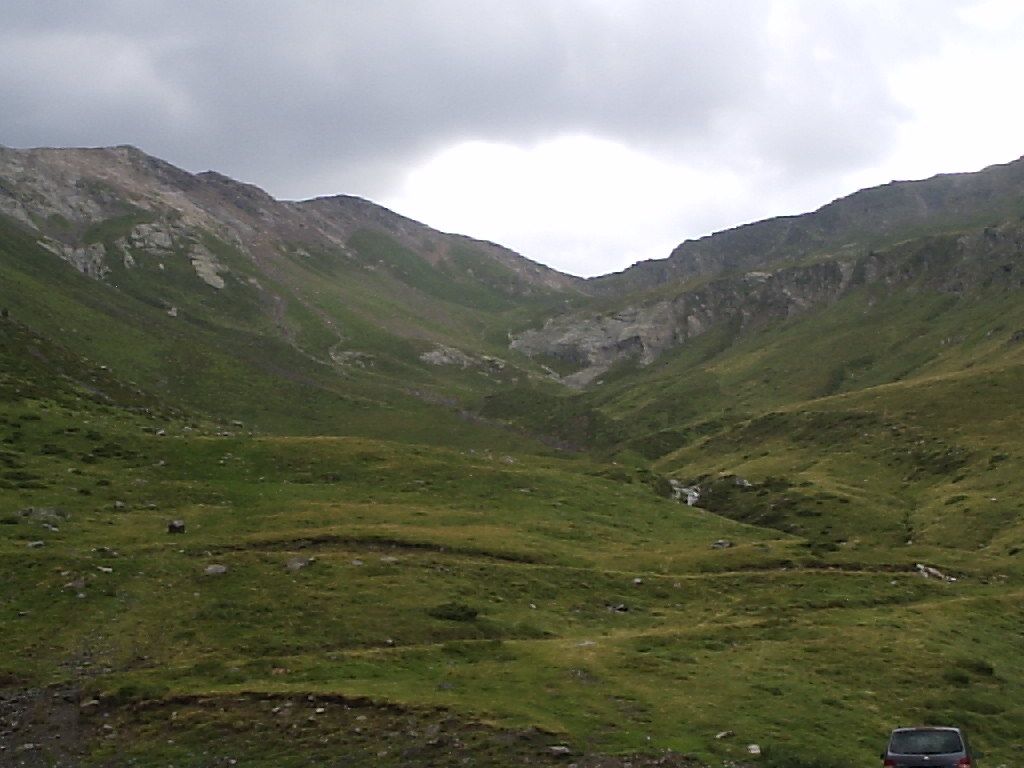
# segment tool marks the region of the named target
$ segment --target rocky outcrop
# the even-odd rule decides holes
[[[713,281],[700,288],[652,304],[628,307],[611,314],[585,316],[561,316],[548,320],[542,328],[528,331],[513,338],[510,347],[531,356],[555,358],[579,366],[580,370],[562,379],[569,386],[580,387],[588,385],[615,364],[625,359],[634,359],[641,365],[648,365],[668,350],[726,323],[739,333],[764,326],[774,321],[798,315],[813,307],[835,300],[851,287],[856,269],[855,262],[839,261],[774,272],[750,272],[740,277]]]
[[[94,243],[87,246],[77,247],[61,244],[54,244],[50,249],[54,251],[81,273],[97,279],[102,279],[109,273],[110,269],[106,262],[106,248],[100,243]]]
[[[195,244],[189,254],[191,264],[197,275],[208,285],[217,289],[225,288],[225,282],[220,273],[226,270],[209,250],[201,245]]]
[[[443,366],[453,366],[465,369],[470,368],[476,368],[498,372],[505,369],[507,362],[499,358],[487,355],[475,356],[466,353],[456,348],[445,345],[437,345],[435,348],[420,355],[420,360],[432,365]]]
[[[570,314],[548,319],[543,326],[512,337],[511,348],[541,360],[553,358],[579,369],[561,379],[565,384],[579,388],[592,383],[615,364],[629,359],[646,366],[666,352],[719,327],[738,336],[834,303],[855,290],[870,285],[912,287],[958,295],[977,289],[996,287],[1015,291],[1024,287],[1024,267],[1019,258],[1024,249],[1024,229],[1019,220],[962,234],[919,239],[879,252],[869,251],[858,257],[841,258],[771,271],[751,271],[738,276],[718,278],[668,299],[631,306],[607,314]]]

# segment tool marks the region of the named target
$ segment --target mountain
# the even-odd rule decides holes
[[[0,580],[0,753],[26,766],[233,765],[503,765],[848,767],[875,759],[891,726],[921,721],[964,726],[987,763],[1012,764],[1024,719],[1022,657],[1024,577],[1024,183],[1021,163],[863,190],[812,213],[751,224],[681,245],[667,259],[588,281],[557,273],[494,244],[438,232],[364,200],[344,196],[289,203],[213,172],[190,174],[130,147],[81,150],[0,150]]]
[[[895,183],[858,192],[811,213],[753,223],[679,245],[666,260],[640,263],[622,272],[590,280],[587,292],[607,297],[603,310],[561,314],[515,337],[512,347],[540,360],[557,361],[570,386],[586,386],[621,361],[633,359],[646,366],[665,353],[713,329],[732,324],[740,333],[826,306],[874,282],[904,288],[922,282],[937,290],[956,293],[990,282],[1012,286],[1017,279],[1012,263],[1020,236],[1020,218],[1024,213],[1024,163],[1023,159],[970,174],[941,175],[924,181]]]
[[[931,235],[994,224],[1019,215],[1024,204],[1024,157],[1011,163],[995,165],[975,173],[943,174],[922,181],[901,181],[858,191],[807,214],[771,218],[679,244],[665,260],[640,262],[622,272],[593,279],[590,289],[612,294],[651,289],[659,285],[734,272],[763,269],[816,258],[856,255],[865,248],[877,248],[922,235]]]
[[[584,282],[543,267],[499,246],[438,232],[358,198],[338,197],[296,202],[278,202],[260,190],[214,173],[192,175],[130,147],[81,150],[0,150],[0,215],[5,237],[5,280],[0,301],[14,316],[133,379],[149,391],[236,419],[305,431],[324,428],[322,412],[293,405],[327,397],[340,412],[362,403],[396,403],[415,408],[411,400],[442,400],[479,383],[538,373],[535,365],[522,370],[504,360],[507,334],[543,308],[574,301]],[[224,391],[235,392],[230,408],[215,399]],[[194,374],[202,370],[208,379],[195,387]]]

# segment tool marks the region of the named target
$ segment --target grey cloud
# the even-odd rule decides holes
[[[16,5],[3,37],[20,45],[1,54],[5,72],[23,72],[23,78],[0,75],[0,92],[23,118],[0,117],[3,139],[9,143],[81,143],[135,141],[188,166],[215,165],[296,195],[304,179],[328,167],[379,194],[411,159],[461,137],[525,142],[553,133],[581,131],[633,141],[684,142],[705,134],[715,114],[754,86],[748,63],[739,53],[756,45],[754,26],[715,6],[660,3],[638,9],[622,4],[434,0],[430,3],[210,3],[154,2],[36,3]],[[145,54],[136,64],[160,75],[151,82],[120,80],[118,52],[129,48]],[[18,60],[18,51],[32,46],[58,63]],[[185,95],[176,112],[163,102],[181,101],[174,94]],[[74,38],[74,51],[60,51]]]
[[[391,193],[409,167],[442,147],[467,139],[528,143],[572,131],[613,139],[679,161],[755,172],[779,185],[802,184],[862,166],[879,157],[903,116],[886,88],[886,68],[941,43],[944,32],[957,24],[958,0],[856,0],[822,3],[812,0],[397,0],[303,0],[294,2],[167,0],[8,0],[0,43],[0,142],[17,146],[132,143],[191,170],[214,168],[289,198],[344,191],[381,200]],[[777,32],[795,24],[792,41]]]

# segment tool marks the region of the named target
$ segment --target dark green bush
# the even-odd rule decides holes
[[[478,609],[472,607],[461,603],[443,603],[428,610],[428,614],[434,618],[451,621],[461,621],[466,622],[475,620],[479,614]]]

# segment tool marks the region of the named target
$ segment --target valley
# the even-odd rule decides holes
[[[865,191],[806,216],[725,233],[615,276],[586,281],[550,271],[498,246],[440,233],[352,197],[288,203],[216,174],[187,174],[129,147],[100,150],[0,150],[0,571],[0,745],[10,765],[687,765],[842,766],[875,761],[890,727],[929,721],[965,727],[987,765],[1010,765],[1021,753],[1024,609],[1022,224],[1020,161],[944,186],[944,177]],[[696,489],[695,506],[673,498],[673,485]],[[877,211],[914,211],[877,222]]]

